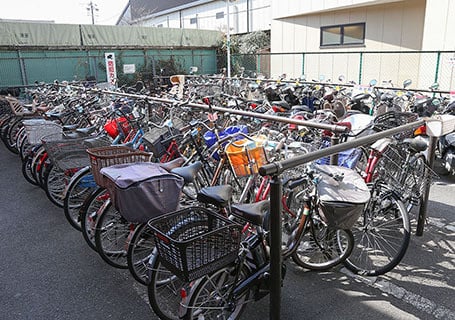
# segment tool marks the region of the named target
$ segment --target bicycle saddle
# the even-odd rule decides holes
[[[232,214],[238,216],[255,225],[262,226],[265,218],[270,208],[270,200],[265,200],[250,204],[232,204],[231,209]]]
[[[201,202],[214,205],[220,207],[226,207],[231,199],[233,191],[231,185],[221,185],[219,186],[215,186],[205,187],[201,189],[197,196],[197,200]]]
[[[193,182],[197,173],[200,169],[202,166],[202,162],[198,161],[194,163],[184,167],[180,167],[174,168],[169,172],[179,175],[183,178],[185,183],[189,183]],[[180,158],[178,159],[182,159],[184,158]]]
[[[416,137],[417,138],[412,138],[404,139],[403,143],[404,142],[407,144],[410,151],[415,153],[425,151],[428,147],[427,142],[424,140],[420,138]]]

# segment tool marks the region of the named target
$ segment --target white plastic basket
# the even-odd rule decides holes
[[[37,144],[41,143],[41,139],[47,135],[58,134],[63,132],[62,126],[54,122],[42,119],[32,119],[28,120],[23,121],[27,135],[28,142],[33,145],[33,144]]]

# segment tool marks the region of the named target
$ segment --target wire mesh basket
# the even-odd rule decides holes
[[[89,154],[89,163],[96,183],[105,189],[110,181],[100,173],[100,170],[105,167],[120,164],[138,162],[148,162],[152,160],[152,154],[124,146],[106,146],[108,147],[91,148],[87,149],[85,155]]]
[[[50,159],[52,160],[53,164],[62,170],[67,170],[76,168],[80,168],[90,165],[86,152],[86,148],[84,141],[88,137],[78,138],[66,138],[61,132],[43,137],[42,140],[43,145]]]
[[[216,213],[201,207],[190,207],[151,220],[147,223],[153,231],[156,246],[160,256],[160,262],[181,279],[188,282],[201,277],[232,263],[237,257],[240,244],[242,226]]]
[[[30,119],[25,121],[24,119],[23,124],[25,128],[28,142],[33,145],[41,143],[41,141],[44,137],[49,135],[58,134],[62,135],[63,130],[62,126],[52,121],[47,120],[43,119]]]
[[[418,115],[414,113],[410,112],[404,112],[390,111],[377,116],[376,116],[374,120],[374,126],[375,130],[381,131],[390,129],[395,128],[402,125],[417,121]],[[395,135],[394,136],[396,139],[401,140],[412,136],[414,130],[407,130],[402,132]]]
[[[424,158],[410,155],[405,145],[398,144],[388,146],[376,166],[374,176],[384,182],[392,189],[401,195],[402,199],[411,201],[417,204],[425,189],[431,185],[434,180],[439,177],[425,162]]]

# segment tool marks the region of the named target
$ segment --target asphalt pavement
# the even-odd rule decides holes
[[[146,289],[135,281],[126,270],[112,268],[87,246],[80,232],[72,228],[64,217],[63,210],[50,203],[43,190],[31,185],[22,177],[19,157],[11,153],[0,142],[0,176],[3,182],[0,186],[0,262],[0,320],[39,319],[157,319],[148,304]],[[405,257],[399,266],[384,276],[367,278],[354,276],[342,267],[326,272],[312,272],[298,267],[291,262],[287,262],[287,273],[282,290],[281,319],[455,319],[455,177],[449,177],[437,182],[431,189],[427,223],[423,237],[412,236],[410,245]],[[269,319],[269,297],[248,306],[241,319]]]

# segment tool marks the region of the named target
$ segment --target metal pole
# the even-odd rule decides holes
[[[337,134],[333,134],[331,138],[331,145],[333,146],[339,144],[340,140],[339,136]],[[338,165],[338,153],[335,153],[330,156],[330,164],[333,165]]]
[[[270,296],[269,319],[274,320],[280,320],[281,306],[282,259],[281,250],[282,240],[281,217],[281,205],[282,185],[278,175],[274,175],[271,182],[270,201],[271,205],[270,220],[271,253],[270,272]]]
[[[430,170],[425,170],[423,190],[420,199],[420,205],[417,223],[416,236],[422,236],[423,234],[426,216],[427,211],[430,186],[428,182],[431,174]],[[433,169],[435,156],[435,152],[438,139],[437,137],[429,136],[429,142],[428,151],[427,164],[429,168]]]
[[[226,42],[227,48],[227,78],[231,78],[231,73],[230,54],[230,19],[229,15],[230,15],[229,9],[230,5],[230,0],[227,0],[226,2],[227,20],[227,39],[226,37],[227,44]]]

